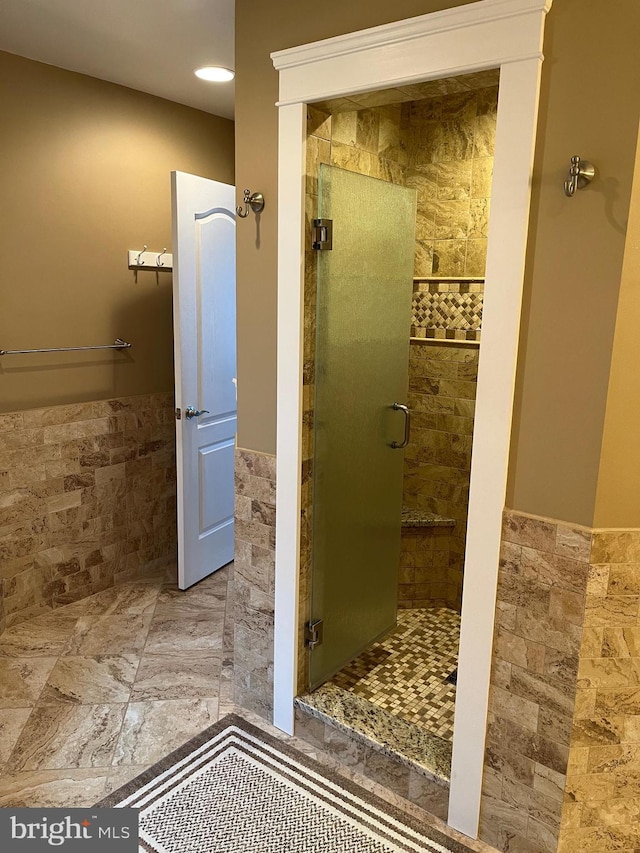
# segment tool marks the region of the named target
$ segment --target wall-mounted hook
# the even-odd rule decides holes
[[[580,156],[576,155],[571,158],[571,165],[568,179],[564,183],[564,192],[567,197],[572,197],[575,193],[577,189],[581,189],[587,186],[593,179],[595,175],[595,167],[589,161],[581,160]]]
[[[242,206],[238,206],[235,211],[240,218],[246,218],[249,214],[249,206],[256,215],[264,209],[265,202],[263,194],[259,192],[251,193],[250,189],[244,189],[244,212]]]
[[[128,268],[136,271],[144,269],[144,271],[154,271],[171,272],[173,265],[173,255],[164,247],[160,253],[157,250],[147,251],[148,247],[146,243],[142,250],[128,250]]]

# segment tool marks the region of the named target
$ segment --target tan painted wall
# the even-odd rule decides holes
[[[16,349],[109,343],[118,335],[134,343],[131,352],[117,356],[112,353],[6,356],[0,359],[0,409],[4,411],[170,390],[173,386],[171,275],[139,274],[137,283],[127,267],[127,250],[147,243],[151,249],[171,247],[170,171],[176,169],[234,183],[233,122],[126,88],[0,52],[0,107],[2,118],[0,173],[2,200],[0,219],[1,294],[0,299],[0,349]]]
[[[614,327],[636,139],[640,56],[635,43],[640,26],[640,5],[633,0],[590,0],[587,16],[579,0],[556,0],[547,20],[541,101],[526,282],[522,343],[507,504],[513,508],[585,524],[592,523]],[[311,0],[291,4],[283,0],[237,0],[237,56],[236,155],[238,184],[265,191],[267,201],[258,245],[254,221],[243,222],[238,229],[239,445],[268,453],[275,450],[275,412],[277,148],[277,77],[268,55],[271,51],[465,3],[401,0],[392,5],[383,1],[343,3],[339,0],[327,0],[320,16]],[[598,182],[572,200],[564,198],[561,185],[573,153],[592,159],[600,169]]]
[[[598,485],[594,527],[640,527],[640,442],[638,438],[638,426],[640,422],[640,371],[638,367],[640,344],[640,141],[637,151],[631,206],[622,273],[622,282],[618,307]]]

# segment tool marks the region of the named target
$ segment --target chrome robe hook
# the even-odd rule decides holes
[[[249,214],[249,207],[256,214],[260,213],[263,210],[265,202],[263,194],[259,192],[251,193],[250,189],[244,189],[244,212],[242,206],[238,206],[235,211],[240,218],[246,218]]]
[[[595,167],[589,161],[581,160],[580,156],[576,155],[571,158],[571,165],[568,179],[564,183],[564,192],[567,197],[572,197],[575,193],[577,189],[581,189],[587,186],[593,179],[595,175]]]

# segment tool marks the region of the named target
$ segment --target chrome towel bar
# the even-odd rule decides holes
[[[116,338],[114,344],[94,346],[67,347],[19,350],[4,350],[0,349],[0,356],[18,354],[42,353],[76,351],[94,350],[115,349],[120,350],[132,347],[132,344],[120,338]]]

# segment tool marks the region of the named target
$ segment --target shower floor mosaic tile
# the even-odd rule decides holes
[[[451,741],[453,737],[454,710],[456,687],[446,679],[456,670],[460,629],[460,615],[447,607],[399,610],[397,627],[383,641],[376,643],[336,675],[330,682],[343,690],[347,690],[389,713],[418,725],[441,738]]]

